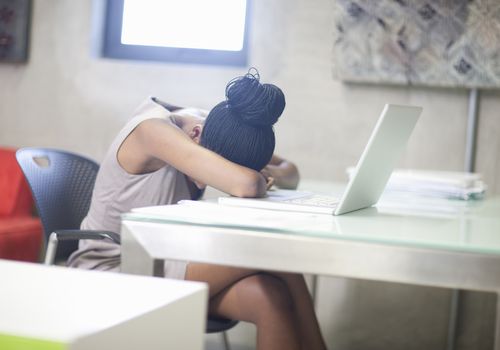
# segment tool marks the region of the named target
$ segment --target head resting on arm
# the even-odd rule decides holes
[[[233,79],[227,84],[225,93],[226,100],[218,104],[211,110],[206,119],[201,136],[201,145],[238,164],[259,171],[267,165],[273,154],[275,146],[275,139],[273,127],[285,108],[285,98],[281,89],[272,84],[262,84],[257,71],[251,69],[246,75]]]

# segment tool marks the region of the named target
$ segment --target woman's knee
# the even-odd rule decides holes
[[[251,277],[255,279],[254,287],[256,295],[260,308],[264,308],[280,312],[292,312],[293,308],[293,301],[288,287],[284,281],[279,278],[269,274],[262,273]]]

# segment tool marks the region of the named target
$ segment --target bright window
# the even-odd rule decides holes
[[[108,0],[106,10],[104,32],[103,53],[105,57],[197,63],[240,65],[246,65],[247,59],[247,54],[249,7],[248,0]]]

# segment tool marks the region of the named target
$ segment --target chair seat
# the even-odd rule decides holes
[[[222,332],[230,329],[236,325],[239,321],[235,320],[210,317],[207,320],[206,329],[206,333],[211,333]]]
[[[29,216],[19,216],[17,217],[0,217],[0,258],[32,262],[38,262],[42,246],[43,232],[40,219]]]

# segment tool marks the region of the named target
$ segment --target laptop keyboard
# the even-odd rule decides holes
[[[329,196],[323,195],[314,195],[310,196],[287,200],[286,200],[282,202],[304,205],[316,206],[325,207],[334,207],[338,204],[339,200],[337,198]]]

